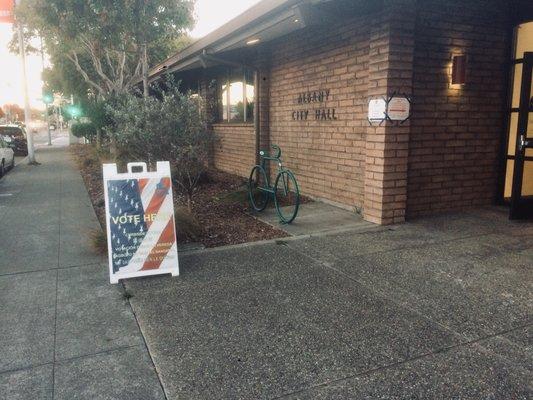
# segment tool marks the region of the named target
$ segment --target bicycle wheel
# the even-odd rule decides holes
[[[270,194],[267,190],[269,189],[269,184],[265,170],[262,166],[256,165],[252,170],[248,181],[248,185],[249,197],[250,203],[253,209],[258,212],[263,211],[267,207],[270,196]]]
[[[274,195],[276,209],[282,223],[289,224],[294,221],[298,212],[300,201],[300,197],[298,185],[296,179],[291,171],[287,170],[283,170],[277,174],[274,188],[275,196]]]

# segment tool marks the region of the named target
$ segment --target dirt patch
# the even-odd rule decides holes
[[[217,171],[212,171],[202,181],[193,199],[191,215],[187,218],[183,218],[183,213],[187,213],[185,199],[175,192],[175,207],[179,212],[177,227],[177,239],[180,244],[198,242],[207,247],[213,247],[286,237],[286,233],[260,221],[248,214],[249,208],[245,179]],[[82,175],[97,216],[103,229],[105,229],[105,209],[102,170],[101,164],[106,161],[101,159],[92,146],[86,145],[70,146],[73,155]],[[185,221],[189,226],[180,227],[180,221]]]

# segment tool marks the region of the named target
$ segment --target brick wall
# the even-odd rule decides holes
[[[407,213],[409,217],[494,202],[497,190],[500,141],[505,119],[504,110],[507,86],[506,60],[511,45],[508,40],[507,4],[499,1],[447,1],[445,7],[441,1],[426,0],[418,2],[418,14],[416,26],[416,43],[414,63],[414,96],[413,117],[411,122]],[[451,58],[453,53],[465,53],[468,59],[467,84],[461,88],[451,88],[449,84]]]
[[[410,129],[410,120],[400,125],[396,122],[385,122],[379,126],[371,126],[367,127],[366,150],[366,160],[364,216],[366,220],[380,224],[392,224],[404,221],[407,196],[407,178],[408,148]],[[412,92],[415,11],[414,0],[390,0],[385,2],[382,12],[376,18],[371,31],[368,91],[369,98],[389,97],[395,94],[404,94],[409,96]]]
[[[255,165],[255,137],[253,124],[213,124],[212,129],[216,136],[216,140],[213,146],[213,161],[216,168],[226,172],[246,177],[248,177],[253,165]]]
[[[311,27],[276,42],[271,47],[269,127],[270,142],[279,145],[283,151],[283,159],[286,166],[295,172],[303,194],[332,201],[353,209],[362,206],[364,197],[365,139],[367,122],[366,117],[369,38],[369,17],[350,20],[345,24],[329,24],[323,27]],[[330,90],[329,99],[321,103],[299,104],[297,100],[300,93],[319,91]],[[334,109],[337,120],[314,120],[315,109]],[[292,112],[309,110],[308,120],[293,121]]]
[[[258,59],[260,64],[260,106],[261,148],[273,143],[282,146],[284,164],[295,172],[303,194],[324,199],[352,208],[362,208],[365,219],[382,224],[396,223],[410,217],[493,202],[497,191],[500,139],[505,130],[505,102],[507,87],[506,59],[511,45],[508,34],[507,4],[497,0],[474,0],[466,3],[458,0],[384,0],[379,12],[324,26],[312,26],[264,46]],[[216,124],[211,127],[218,137],[213,153],[214,165],[224,171],[246,176],[255,160],[255,139],[253,125]],[[367,102],[371,97],[391,95],[395,92],[411,94],[414,101],[411,121],[402,125],[386,123],[379,127],[369,126],[367,119]],[[455,89],[449,86],[451,56],[462,52],[468,56],[467,86]],[[299,105],[298,98],[302,93],[329,90],[329,98],[321,102]],[[335,120],[314,120],[315,109],[335,109]],[[293,111],[309,111],[308,120],[293,120]]]

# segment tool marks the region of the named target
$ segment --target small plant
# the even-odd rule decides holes
[[[232,204],[247,205],[249,200],[248,188],[245,184],[235,190],[224,194],[216,199],[218,201],[224,204]]]
[[[192,213],[187,209],[183,207],[178,207],[175,211],[176,235],[181,239],[185,239],[188,241],[194,242],[199,241],[202,236],[203,231],[200,225]]]
[[[107,242],[107,238],[106,233],[99,229],[95,229],[97,230],[92,231],[90,235],[91,240],[91,244],[94,250],[100,255],[107,255],[107,248],[108,250]]]

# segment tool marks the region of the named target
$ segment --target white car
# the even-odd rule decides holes
[[[1,137],[0,135],[0,178],[4,175],[7,170],[13,168],[15,165],[15,158],[14,151],[12,147],[13,145],[7,141],[11,141],[11,138]]]

